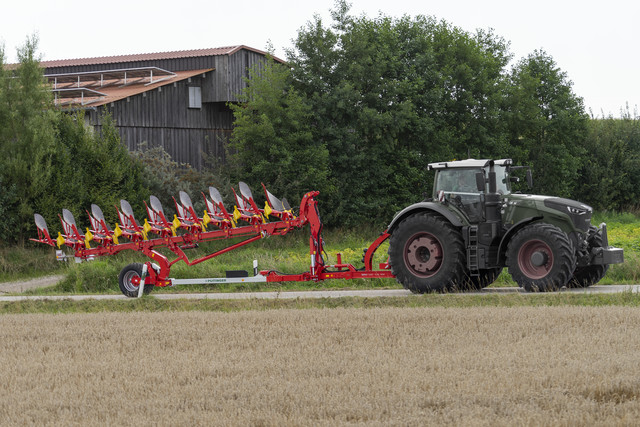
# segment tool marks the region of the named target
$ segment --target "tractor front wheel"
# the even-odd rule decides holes
[[[391,236],[388,254],[392,273],[396,276],[397,281],[405,287],[415,293],[440,292],[458,288],[466,274],[466,263],[463,239],[459,231],[444,218],[430,213],[419,213],[408,217],[401,222]]]
[[[145,295],[150,293],[154,286],[152,285],[144,285],[141,281],[143,268],[143,264],[139,263],[132,263],[123,268],[120,273],[118,278],[120,290],[125,296],[134,298],[138,296],[139,286],[145,286],[143,291]]]
[[[507,264],[509,272],[516,283],[528,291],[554,291],[566,285],[572,276],[575,269],[576,259],[571,242],[565,233],[557,227],[549,224],[534,224],[525,227],[514,235],[509,244],[507,251]]]

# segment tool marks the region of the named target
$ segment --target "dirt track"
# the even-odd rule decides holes
[[[55,275],[53,276],[49,276],[23,281],[10,282],[0,283],[0,293],[18,293],[23,292],[29,289],[51,286],[62,280],[66,276],[62,275]]]

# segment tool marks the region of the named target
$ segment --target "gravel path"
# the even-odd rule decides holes
[[[363,297],[367,298],[380,297],[402,297],[412,295],[410,291],[399,289],[389,290],[342,290],[263,292],[213,293],[184,293],[150,294],[155,298],[162,300],[191,299],[273,299],[318,298]],[[30,300],[72,300],[76,301],[83,300],[126,300],[131,299],[119,294],[112,294],[92,295],[49,295],[27,296],[0,296],[0,302],[6,302]],[[640,285],[598,285],[583,289],[562,289],[559,293],[580,293],[584,294],[629,292],[640,293]],[[524,295],[541,295],[537,293],[528,293],[520,288],[512,287],[488,288],[481,291],[461,293],[457,295],[483,295],[517,293]]]
[[[23,292],[29,289],[51,286],[54,285],[60,281],[66,276],[62,275],[54,275],[52,276],[47,276],[29,280],[24,281],[20,281],[0,283],[0,293],[16,293]]]

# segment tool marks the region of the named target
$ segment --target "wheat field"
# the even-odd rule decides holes
[[[2,315],[0,321],[0,425],[334,425],[338,424],[395,425],[455,424],[462,425],[633,425],[640,419],[640,310],[625,307],[522,307],[514,308],[409,308],[280,310],[219,313],[212,312],[53,314]]]

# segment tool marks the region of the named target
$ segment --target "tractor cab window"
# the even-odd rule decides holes
[[[507,168],[503,166],[496,165],[494,169],[496,176],[497,192],[502,195],[506,195],[511,193],[511,186],[509,174]],[[485,176],[488,176],[489,169],[488,166],[485,170]]]
[[[435,184],[433,197],[436,198],[439,191],[444,191],[446,199],[453,195],[458,195],[462,198],[478,198],[480,193],[487,193],[489,190],[488,180],[484,192],[478,192],[476,181],[476,173],[482,172],[486,180],[489,175],[489,166],[481,169],[464,169],[460,168],[452,169],[442,169],[438,171]],[[507,167],[496,165],[494,169],[496,176],[497,191],[499,194],[506,195],[511,193],[511,188],[510,175]]]
[[[482,192],[478,191],[476,180],[476,173],[483,171],[480,169],[470,169],[457,168],[453,169],[442,169],[438,171],[434,188],[434,198],[437,198],[440,191],[444,192],[444,198],[455,206],[464,211],[470,221],[475,222],[481,221],[483,217],[483,213],[481,195]]]
[[[480,172],[480,169],[444,169],[439,171],[436,179],[435,188],[435,196],[440,191],[444,191],[445,196],[452,195],[469,196],[475,198],[479,198],[480,193],[477,188],[476,181],[476,173]]]

